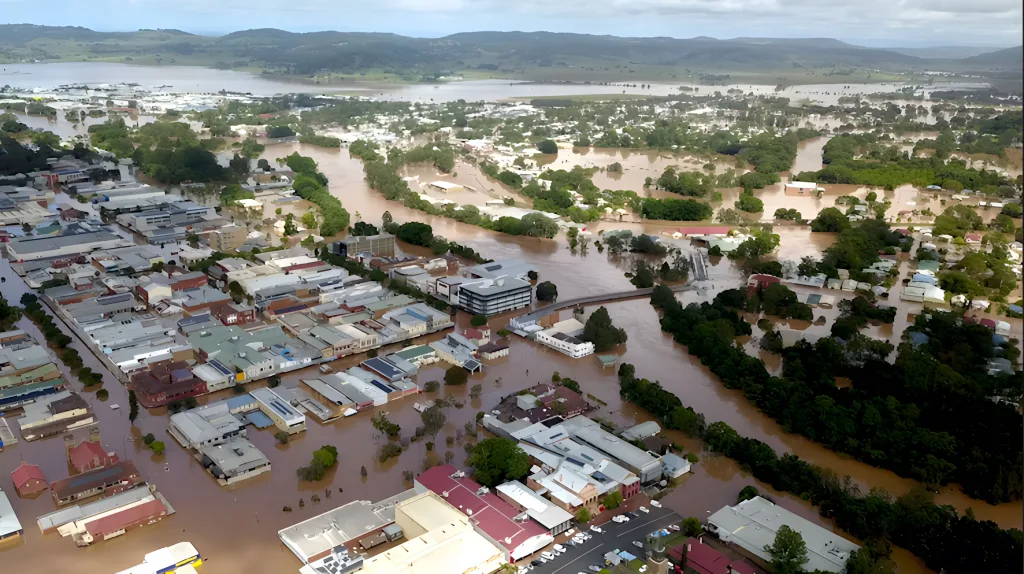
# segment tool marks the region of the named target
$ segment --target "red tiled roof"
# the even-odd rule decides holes
[[[752,565],[742,560],[731,561],[726,557],[710,546],[702,543],[698,539],[690,537],[684,543],[669,550],[669,556],[678,562],[681,561],[683,547],[689,545],[686,557],[687,561],[686,566],[699,574],[729,574],[730,567],[738,574],[754,574],[755,570]]]
[[[456,471],[452,465],[445,465],[432,468],[418,476],[416,480],[430,490],[444,498],[447,502],[472,518],[477,527],[508,550],[511,551],[530,538],[548,533],[547,529],[530,519],[520,522],[511,520],[520,514],[518,510],[492,492],[478,496],[481,485],[470,478],[451,478]]]
[[[991,329],[995,329],[996,327],[996,323],[993,319],[984,318],[979,321],[980,326],[981,325],[987,327]]]
[[[27,482],[33,479],[37,479],[45,482],[45,477],[40,468],[36,465],[27,463],[23,461],[15,470],[11,472],[11,477],[16,489],[20,490]]]
[[[117,531],[139,521],[156,516],[166,512],[166,507],[161,500],[153,500],[101,518],[87,523],[86,530],[94,537],[100,536]]]
[[[101,444],[89,441],[84,441],[71,449],[69,453],[69,457],[73,466],[78,469],[85,468],[92,464],[94,458],[99,457],[101,461],[107,459],[108,455],[103,449]],[[117,458],[116,454],[108,456],[112,462],[116,462]]]

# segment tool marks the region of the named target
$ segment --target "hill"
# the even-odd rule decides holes
[[[994,68],[1013,69],[1020,69],[1024,63],[1024,55],[1022,55],[1023,46],[994,51],[962,59],[963,64],[974,66]]]
[[[99,32],[79,27],[56,27],[25,25],[0,25],[0,62],[55,61],[97,61],[210,66],[309,76],[324,73],[367,76],[377,75],[419,80],[454,74],[549,80],[597,81],[669,80],[703,75],[720,78],[742,73],[772,81],[791,74],[808,77],[839,76],[838,81],[853,81],[878,75],[934,69],[951,60],[930,60],[897,51],[862,47],[827,38],[748,38],[718,39],[703,37],[684,39],[661,37],[638,38],[543,32],[476,32],[455,34],[441,38],[416,38],[384,33],[315,32],[297,33],[274,29],[245,30],[217,37],[195,35],[177,30],[146,30],[118,33]],[[1011,54],[1012,49],[955,61],[955,66],[995,67],[1020,63],[1020,53]]]
[[[906,55],[922,58],[947,59],[960,59],[987,53],[993,51],[993,47],[967,46],[931,46],[933,47],[913,48],[896,47],[884,49]]]

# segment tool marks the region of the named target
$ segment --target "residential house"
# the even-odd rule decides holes
[[[21,497],[30,497],[47,489],[47,485],[45,477],[38,465],[32,464],[22,461],[20,464],[11,474],[12,481],[16,490]]]

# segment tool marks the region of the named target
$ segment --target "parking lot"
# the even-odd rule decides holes
[[[579,546],[573,547],[566,544],[563,536],[557,537],[557,542],[565,546],[567,552],[546,563],[535,567],[530,571],[539,574],[575,574],[580,573],[593,574],[589,568],[592,564],[604,567],[604,554],[616,550],[624,550],[638,557],[645,556],[644,552],[632,544],[633,541],[644,541],[647,534],[661,528],[666,528],[672,524],[677,524],[682,520],[679,515],[669,509],[649,507],[650,513],[637,512],[638,517],[624,523],[608,522],[599,526],[603,533],[591,532],[587,526],[582,529],[594,537]],[[540,555],[534,555],[517,565],[528,564]]]

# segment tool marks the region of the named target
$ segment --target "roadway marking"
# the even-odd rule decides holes
[[[551,574],[556,574],[569,566],[578,560],[586,556],[592,552],[601,550],[606,547],[598,542],[599,546],[591,549],[551,572]],[[620,537],[629,533],[637,530],[649,524],[671,518],[670,516],[662,516],[639,525],[629,530],[618,533],[616,537]],[[611,534],[611,530],[606,530],[602,528],[606,533]],[[598,534],[593,537],[597,538]]]

